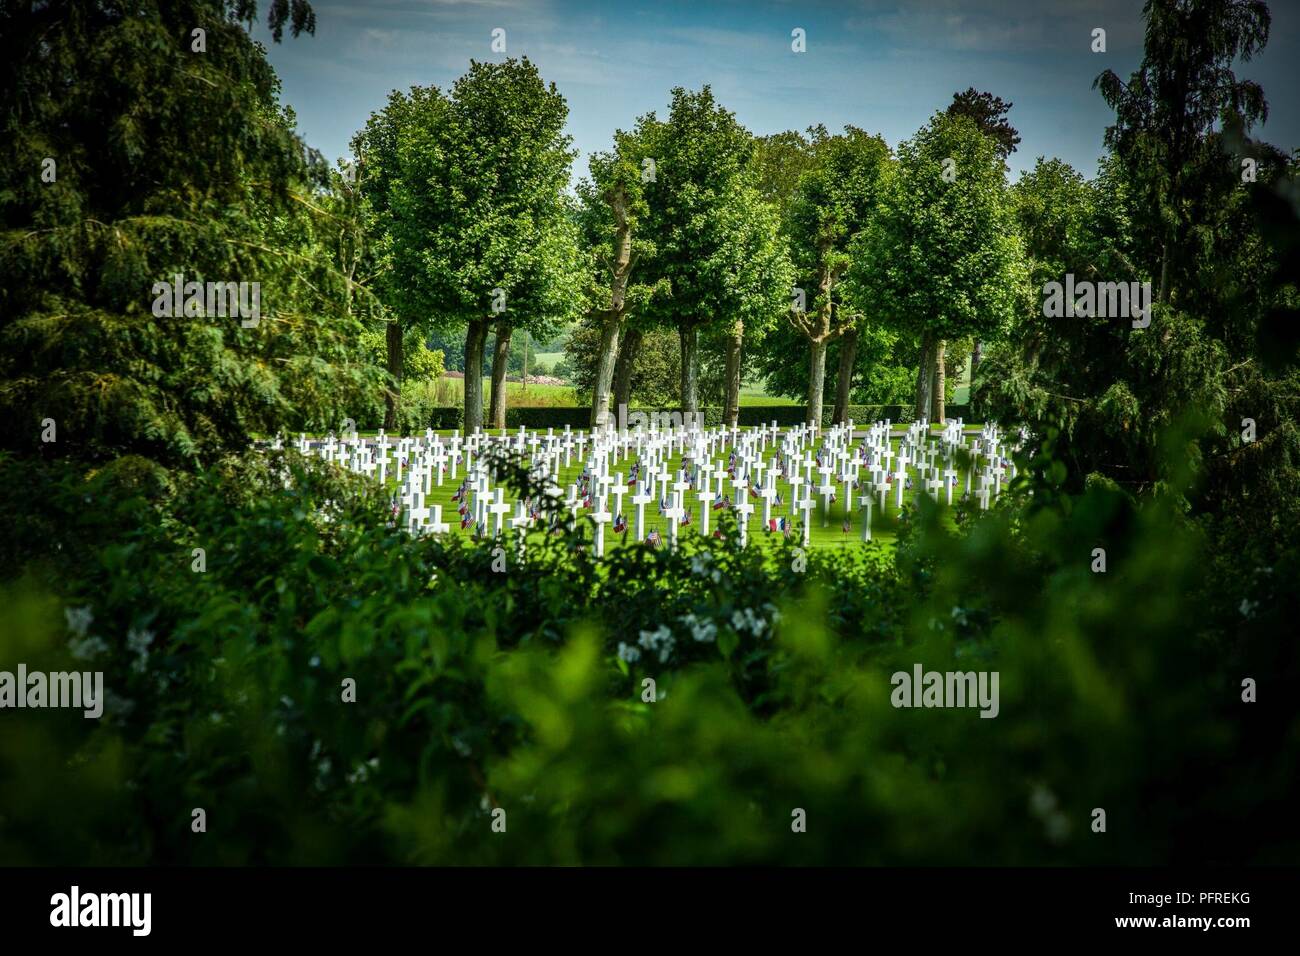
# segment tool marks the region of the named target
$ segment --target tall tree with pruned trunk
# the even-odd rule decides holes
[[[758,274],[777,276],[772,270],[755,270],[752,283],[739,275],[746,249],[753,250],[756,232],[768,218],[765,210],[745,205],[754,198],[748,168],[754,139],[717,101],[708,85],[696,93],[675,87],[667,119],[659,123],[651,113],[646,119],[644,148],[656,165],[656,178],[644,188],[648,211],[644,235],[655,244],[655,256],[645,281],[666,282],[666,293],[654,297],[646,307],[647,320],[678,329],[681,348],[681,406],[686,414],[698,411],[699,339],[701,327],[736,329],[735,320],[754,306],[754,296],[784,295],[782,290],[766,288]]]
[[[942,416],[942,402],[934,402],[933,371],[946,339],[988,335],[1002,329],[1023,307],[1029,292],[1026,263],[1005,178],[1005,166],[992,143],[969,118],[939,113],[910,140],[899,145],[895,173],[888,177],[878,213],[851,246],[849,271],[855,304],[869,315],[886,316],[912,330],[921,340],[921,354],[916,381],[916,415]]]
[[[391,173],[371,180],[385,195],[374,200],[382,208],[392,308],[408,322],[466,325],[464,401],[467,432],[484,427],[481,371],[489,333],[496,331],[492,377],[492,425],[504,428],[506,372],[511,334],[522,322],[542,338],[580,313],[582,274],[574,218],[564,194],[573,157],[564,128],[568,108],[553,84],[544,84],[535,66],[525,58],[493,63],[474,62],[446,95],[433,88],[413,88],[409,95],[394,91],[385,110],[373,116],[361,144],[391,155]]]
[[[616,131],[613,151],[592,154],[589,161],[590,176],[578,185],[579,219],[591,269],[588,316],[599,328],[600,333],[592,391],[591,427],[603,427],[609,420],[617,366],[621,355],[620,340],[627,318],[659,288],[667,287],[666,281],[651,285],[635,281],[636,266],[654,256],[654,245],[641,236],[641,226],[648,212],[644,197],[645,185],[655,179],[656,171],[653,159],[645,154],[642,131],[651,118],[642,118],[634,132]],[[631,363],[637,343],[635,339],[626,359]]]
[[[964,116],[974,121],[978,128],[995,142],[998,154],[1005,160],[1014,152],[1021,139],[1017,129],[1007,120],[1007,115],[1014,104],[987,92],[979,92],[973,86],[962,92],[954,94],[953,101],[946,110],[949,115]],[[975,376],[982,357],[983,345],[977,337],[973,343],[970,361],[972,400],[975,388]]]
[[[830,135],[823,129],[811,130],[812,166],[801,175],[786,218],[797,278],[796,298],[788,312],[789,320],[808,342],[809,359],[807,422],[821,424],[827,353],[830,343],[851,330],[859,313],[845,306],[838,284],[851,263],[848,252],[850,240],[865,228],[875,213],[891,152],[883,140],[849,125],[842,134]],[[854,357],[852,349],[840,352],[848,367],[840,369],[837,408],[845,414]]]

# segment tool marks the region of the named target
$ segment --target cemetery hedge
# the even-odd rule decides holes
[[[538,429],[571,427],[584,429],[590,426],[590,408],[546,406],[542,407],[511,407],[506,410],[506,427]],[[404,408],[400,420],[406,432],[417,431],[422,428],[447,429],[463,428],[463,410],[459,407]],[[783,428],[805,423],[806,407],[795,405],[774,405],[770,406],[740,406],[738,414],[738,426],[747,427],[775,422]],[[869,423],[886,419],[896,422],[911,422],[912,405],[849,405],[846,417],[858,423]],[[358,421],[357,427],[364,430],[372,430],[382,426],[383,410],[377,405]],[[716,427],[723,422],[724,408],[713,406],[700,407],[705,427]],[[955,418],[968,416],[969,406],[948,404],[947,409],[949,417]],[[629,415],[640,413],[651,417],[672,412],[666,409],[636,408],[629,410]],[[825,428],[833,425],[833,408],[823,408],[822,423]]]
[[[392,529],[384,499],[359,478],[288,452],[226,456],[206,471],[181,473],[131,455],[92,469],[3,454],[0,491],[13,524],[0,545],[4,658],[51,670],[102,667],[110,701],[98,722],[54,710],[11,711],[0,746],[0,857],[11,863],[624,863],[1059,864],[1293,861],[1299,848],[1292,805],[1300,739],[1283,687],[1295,687],[1298,556],[1294,533],[1266,567],[1250,566],[1164,499],[1141,505],[1104,483],[1067,495],[1049,445],[1038,448],[1002,504],[947,531],[926,504],[904,516],[898,545],[768,553],[694,539],[676,554],[628,547],[594,559],[586,525],[552,536],[521,559],[460,537],[414,539]],[[893,708],[889,674],[919,662],[927,669],[988,669],[1000,672],[1000,713]],[[1078,555],[1105,541],[1109,572],[1094,576]],[[1258,705],[1241,704],[1241,678],[1266,675]],[[491,808],[507,810],[507,834],[492,833]],[[1106,835],[1088,829],[1094,807],[1109,815]],[[792,809],[808,811],[807,833],[791,834]],[[191,833],[192,809],[206,810],[207,834]],[[355,680],[355,704],[341,701],[343,680]],[[643,700],[645,678],[656,681],[656,701]]]

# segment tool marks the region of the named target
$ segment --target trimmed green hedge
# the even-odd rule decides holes
[[[589,427],[590,409],[586,407],[519,407],[506,410],[507,429],[517,429],[522,426],[531,429],[557,428],[585,429]],[[779,426],[788,427],[804,423],[806,415],[804,407],[795,405],[774,405],[770,406],[744,406],[739,409],[738,424],[747,427],[775,422]],[[859,425],[886,419],[896,423],[912,421],[912,405],[851,405],[848,416]],[[428,426],[437,429],[463,428],[463,413],[460,407],[438,407],[431,410]],[[706,428],[722,424],[723,410],[720,406],[700,408]],[[631,417],[640,414],[654,420],[655,416],[676,414],[673,410],[639,408],[628,411],[629,419],[634,425],[637,420]],[[946,407],[949,417],[969,417],[969,406],[951,404]],[[827,404],[823,411],[823,427],[832,425],[833,407]]]

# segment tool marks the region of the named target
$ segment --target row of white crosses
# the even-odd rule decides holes
[[[535,519],[526,501],[506,501],[504,488],[494,487],[481,458],[488,442],[502,443],[529,462],[535,476],[547,479],[548,492],[576,517],[585,506],[593,523],[596,553],[605,552],[605,526],[624,515],[624,498],[635,510],[635,540],[646,540],[646,506],[656,502],[668,524],[668,544],[676,547],[682,525],[699,510],[699,532],[708,537],[711,511],[724,498],[736,516],[741,547],[748,543],[750,517],[756,510],[750,495],[761,498],[762,528],[772,528],[782,480],[788,488],[790,517],[801,519],[803,544],[809,544],[812,514],[821,498],[823,528],[828,522],[832,503],[842,495],[847,530],[851,515],[861,511],[861,538],[870,541],[873,505],[883,510],[890,490],[898,508],[914,471],[919,489],[950,506],[957,477],[956,453],[964,448],[972,457],[966,488],[985,510],[1015,469],[1003,464],[1011,445],[993,424],[968,437],[960,419],[947,421],[937,438],[924,420],[908,425],[894,448],[895,427],[887,420],[857,430],[852,422],[825,430],[807,424],[781,430],[775,422],[752,429],[642,426],[634,429],[528,431],[439,436],[429,429],[423,437],[390,437],[381,430],[373,441],[347,436],[312,443],[301,435],[298,448],[385,484],[391,474],[396,482],[398,509],[408,532],[445,534],[450,526],[442,520],[442,506],[427,504],[432,489],[449,483],[463,489],[466,523],[496,538],[515,532],[521,551]],[[581,498],[577,482],[562,491],[561,474],[579,464],[588,479]],[[639,464],[635,483],[631,482],[633,462]]]

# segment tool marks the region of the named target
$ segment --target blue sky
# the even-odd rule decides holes
[[[958,91],[974,85],[1014,103],[1009,117],[1023,139],[1010,161],[1013,179],[1040,155],[1061,157],[1088,175],[1095,171],[1110,113],[1091,84],[1097,74],[1108,67],[1126,78],[1140,61],[1142,29],[1139,0],[904,0],[900,2],[666,2],[571,0],[315,0],[317,34],[271,44],[264,29],[258,28],[307,142],[332,159],[347,155],[349,139],[393,89],[425,84],[448,88],[473,59],[492,61],[527,55],[568,100],[569,130],[579,154],[574,175],[583,174],[588,153],[609,147],[613,130],[632,126],[637,116],[653,109],[664,115],[671,87],[711,85],[718,99],[754,133],[763,134],[823,123],[834,131],[849,123],[880,134],[892,145],[908,137]],[[1270,104],[1270,120],[1257,134],[1288,151],[1300,145],[1295,64],[1300,60],[1300,12],[1289,0],[1272,4],[1272,39],[1262,55],[1238,72],[1262,83]],[[1091,33],[1097,26],[1106,30],[1107,53],[1091,53]],[[791,30],[806,31],[807,52],[791,52]],[[506,30],[506,53],[491,52],[492,30]]]

